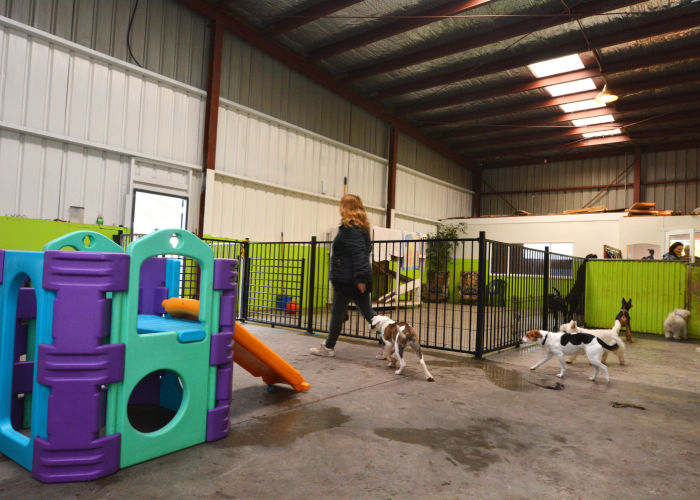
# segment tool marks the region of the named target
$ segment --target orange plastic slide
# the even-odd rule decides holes
[[[264,382],[270,386],[276,383],[287,383],[298,392],[307,391],[310,387],[298,370],[293,367],[253,335],[236,321],[233,338],[234,342],[234,361],[254,376],[261,377]]]

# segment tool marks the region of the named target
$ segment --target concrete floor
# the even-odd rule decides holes
[[[532,347],[490,355],[485,361],[430,351],[425,356],[436,383],[426,382],[412,352],[404,376],[397,376],[374,357],[377,351],[375,343],[340,341],[335,359],[312,357],[307,351],[320,340],[283,328],[272,329],[248,323],[247,328],[299,370],[312,386],[308,393],[297,393],[283,385],[268,393],[263,383],[235,365],[230,436],[217,442],[197,446],[128,468],[94,482],[46,485],[32,479],[30,473],[0,455],[0,498],[354,498],[402,498],[566,499],[570,498],[659,499],[697,498],[700,487],[700,431],[700,355],[695,344],[642,336],[627,346],[628,366],[618,366],[615,356],[609,356],[611,384],[588,382],[592,367],[581,356],[560,381],[555,376],[559,364],[553,359],[532,373],[527,368],[542,356],[541,348]]]

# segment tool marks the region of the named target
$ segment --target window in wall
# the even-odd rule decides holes
[[[134,190],[134,201],[132,227],[133,234],[147,234],[159,229],[186,229],[187,225],[187,214],[188,202],[187,198],[139,190]]]
[[[490,262],[492,274],[529,275],[542,275],[544,271],[544,249],[548,246],[550,250],[550,275],[556,277],[571,277],[573,270],[573,243],[545,243],[523,244],[510,244],[494,243],[491,251]]]

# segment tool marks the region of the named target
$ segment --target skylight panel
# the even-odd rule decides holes
[[[605,123],[609,123],[614,121],[614,116],[609,114],[599,116],[580,119],[572,120],[573,125],[577,127],[587,126],[592,125]]]
[[[566,113],[568,113],[603,107],[607,106],[603,103],[598,102],[593,99],[588,100],[580,101],[559,105]]]
[[[528,65],[529,68],[536,77],[539,78],[585,68],[578,54],[569,55]]]
[[[584,79],[548,86],[544,88],[554,97],[576,93],[595,89],[596,85],[591,78],[586,78]]]
[[[602,131],[585,133],[582,134],[584,138],[606,137],[607,136],[619,135],[622,133],[620,128],[611,129]]]

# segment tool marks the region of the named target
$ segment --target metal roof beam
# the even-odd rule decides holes
[[[363,109],[393,126],[398,130],[413,138],[449,159],[471,171],[475,167],[468,161],[456,154],[444,145],[413,126],[405,120],[396,117],[381,105],[366,98],[354,90],[338,83],[330,75],[285,47],[274,41],[266,38],[249,25],[240,21],[228,13],[221,10],[206,2],[199,0],[178,0],[178,2],[204,17],[222,22],[225,29],[289,67],[353,104]]]
[[[462,92],[458,95],[453,95],[431,99],[421,99],[411,104],[395,107],[395,113],[401,115],[467,103],[490,98],[503,96],[527,91],[586,78],[595,78],[621,72],[692,59],[700,57],[700,52],[696,47],[683,50],[674,50],[659,54],[627,59],[613,64],[606,64],[602,76],[598,68],[579,70],[548,77],[518,82],[500,86],[481,89],[473,92]]]
[[[398,20],[324,46],[311,51],[308,57],[314,61],[318,61],[346,51],[372,43],[411,30],[478,7],[493,0],[459,0],[411,14],[407,18]]]
[[[621,112],[637,111],[658,108],[662,108],[667,106],[682,105],[689,106],[700,102],[700,94],[695,93],[674,96],[661,98],[654,98],[627,104],[623,103],[617,104],[614,110],[610,106],[572,113],[562,113],[543,119],[528,121],[527,128],[550,125],[567,121],[600,116],[607,114],[615,114]],[[481,129],[480,130],[469,132],[464,128],[448,131],[436,136],[442,139],[451,139],[461,137],[475,137],[483,134],[483,127],[488,126],[498,127],[498,129],[503,131],[519,129],[524,127],[505,123],[494,123],[490,124],[474,124],[473,128]]]
[[[382,99],[457,82],[486,75],[510,70],[548,59],[564,56],[573,53],[587,52],[589,49],[584,40],[551,46],[545,50],[532,54],[511,56],[499,61],[481,64],[477,64],[474,68],[465,68],[442,74],[433,74],[415,81],[384,88],[376,92],[376,98]],[[661,22],[652,21],[643,26],[627,30],[614,30],[603,36],[590,38],[590,47],[601,48],[620,44],[672,32],[676,32],[695,27],[700,23],[700,4],[679,8],[675,16]],[[605,71],[611,71],[608,67]]]
[[[486,33],[467,37],[381,61],[362,67],[353,68],[341,81],[346,83],[361,80],[375,75],[384,73],[480,47],[538,31],[616,9],[640,3],[645,0],[600,0],[583,5],[560,11],[561,16],[547,16],[543,17],[538,16],[514,23]]]
[[[309,7],[293,15],[286,16],[279,21],[272,23],[263,30],[266,35],[271,37],[275,37],[304,25],[315,21],[354,4],[358,3],[363,0],[326,0],[318,4]]]

